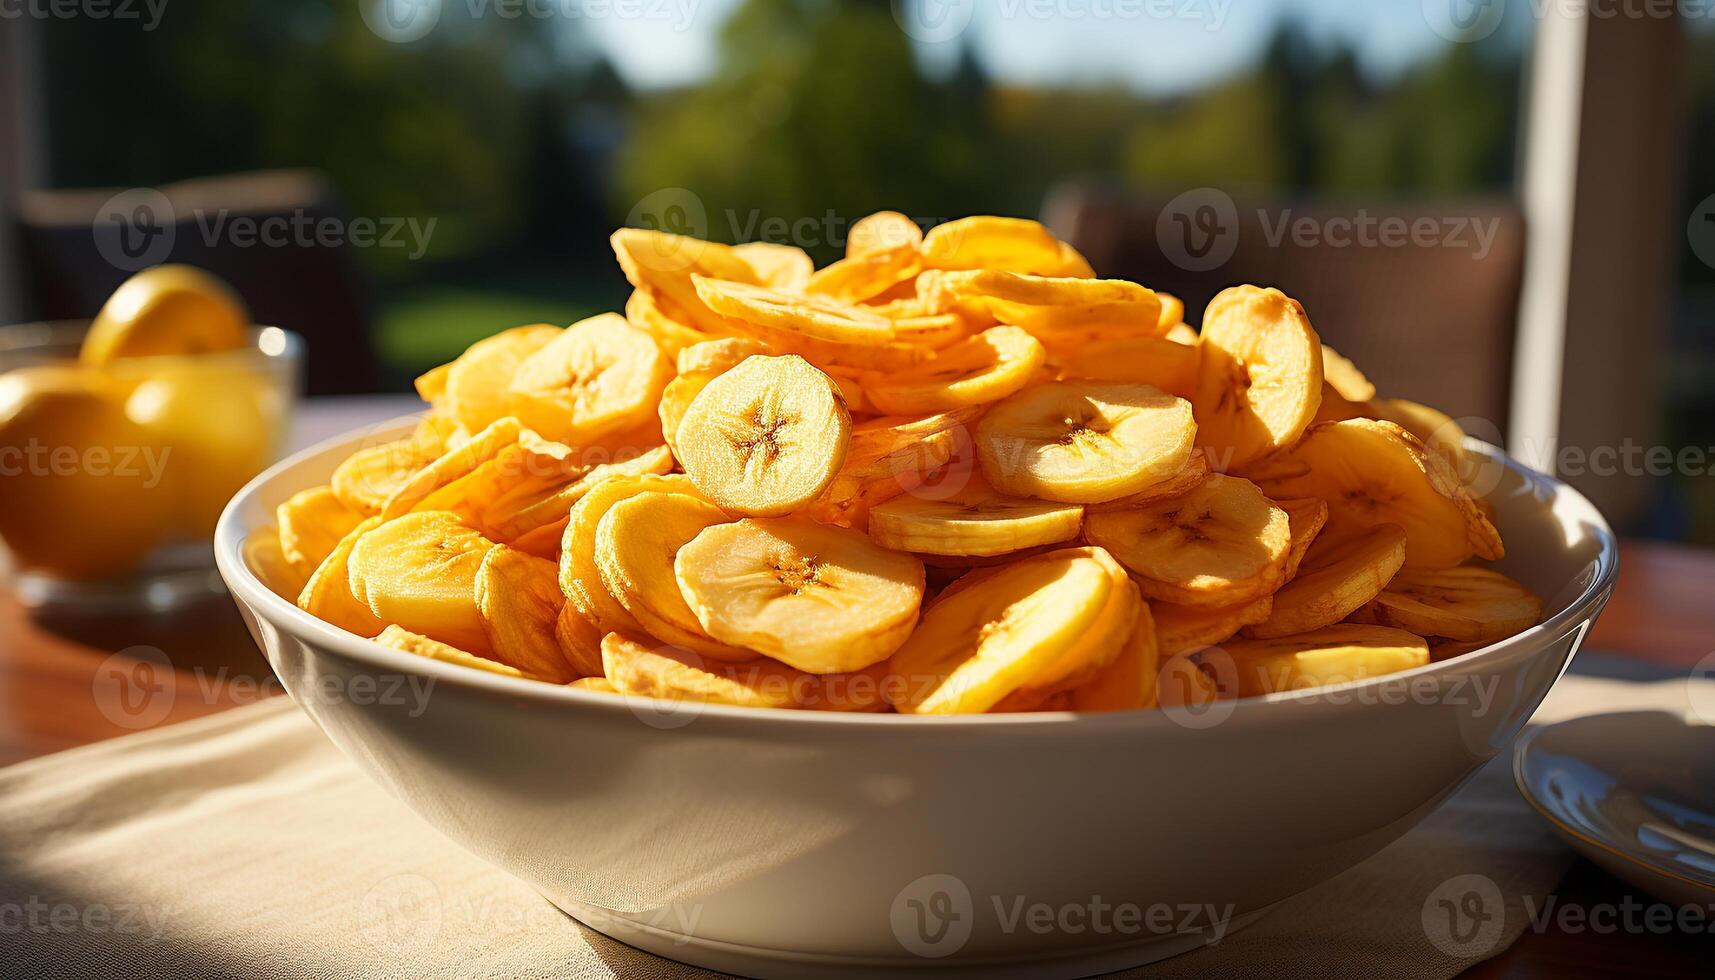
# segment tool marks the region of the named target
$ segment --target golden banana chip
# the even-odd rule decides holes
[[[1291,542],[1290,518],[1249,481],[1212,473],[1203,485],[1185,495],[1138,508],[1087,514],[1084,535],[1091,543],[1108,549],[1133,575],[1146,598],[1199,606],[1233,606],[1275,591],[1282,579]]]
[[[508,543],[549,526],[565,523],[572,506],[600,482],[611,477],[669,473],[673,466],[673,457],[667,448],[658,446],[633,457],[596,465],[574,477],[545,483],[533,482],[516,486],[489,500],[480,511],[478,524],[492,539]]]
[[[361,448],[356,451],[338,466],[331,477],[331,489],[347,507],[366,515],[379,514],[386,502],[422,468],[435,460],[442,450],[415,440],[400,440]]]
[[[766,346],[750,339],[733,337],[702,342],[682,349],[677,356],[677,370],[680,375],[695,374],[707,375],[711,378],[735,367],[751,356],[771,353]]]
[[[450,362],[430,369],[414,379],[413,386],[417,393],[425,402],[435,405],[443,401],[445,397],[448,377],[452,366]]]
[[[1220,451],[1216,467],[1224,471],[1240,468],[1263,455],[1294,444],[1317,415],[1323,380],[1319,339],[1300,305],[1277,290],[1242,285],[1223,291],[1212,300],[1205,312],[1199,336],[1201,355],[1197,392],[1194,400],[1201,442]]]
[[[366,606],[383,625],[390,623],[480,656],[493,655],[477,606],[476,577],[484,558],[495,544],[448,512],[429,511],[413,513],[381,524],[357,538],[348,558],[348,577],[351,596]]]
[[[1161,602],[1150,603],[1155,625],[1155,634],[1160,656],[1164,661],[1222,643],[1238,634],[1243,627],[1265,621],[1271,613],[1273,597],[1263,596],[1242,604],[1224,607],[1192,606]]]
[[[761,285],[754,268],[729,246],[662,232],[627,228],[615,232],[611,239],[613,250],[628,281],[641,292],[648,292],[656,311],[704,335],[703,339],[728,335],[734,332],[725,317],[711,310],[702,302],[692,281],[694,275],[736,282]]]
[[[1296,575],[1301,563],[1312,544],[1326,523],[1328,508],[1324,502],[1316,498],[1298,498],[1275,501],[1275,505],[1286,512],[1290,521],[1291,541],[1283,581],[1290,582]]]
[[[893,324],[886,318],[851,304],[816,295],[795,295],[741,283],[699,277],[693,279],[699,296],[708,307],[736,321],[782,334],[799,336],[807,340],[849,345],[886,345],[893,340]]]
[[[844,461],[851,430],[850,415],[833,381],[799,356],[754,356],[714,379],[695,397],[678,426],[679,460],[699,491],[726,511],[747,516],[781,516],[806,506],[828,487]]]
[[[1031,334],[1014,327],[995,327],[940,351],[915,368],[897,374],[870,374],[863,377],[863,386],[871,404],[880,412],[897,415],[925,414],[996,401],[1013,394],[1034,379],[1046,356],[1042,346]]]
[[[1445,461],[1396,424],[1367,419],[1318,424],[1296,446],[1256,465],[1246,473],[1274,498],[1315,496],[1327,502],[1330,514],[1323,535],[1341,537],[1380,523],[1401,525],[1407,536],[1406,570],[1452,568],[1473,555],[1494,560],[1505,554],[1499,536]]]
[[[1052,275],[1067,267],[1070,252],[1040,223],[1025,219],[985,216],[973,216],[936,225],[925,235],[921,248],[927,267],[949,270],[996,270],[1028,275]]]
[[[1155,707],[1158,703],[1159,649],[1155,625],[1149,604],[1140,603],[1135,624],[1113,661],[1103,667],[1087,682],[1071,690],[1070,708],[1079,711],[1141,710]]]
[[[643,633],[642,625],[606,590],[596,559],[597,535],[601,521],[616,503],[645,492],[680,493],[700,498],[694,486],[682,475],[610,476],[593,484],[571,507],[563,534],[559,568],[560,586],[568,601],[603,634],[610,632]]]
[[[1374,385],[1353,362],[1324,344],[1321,348],[1324,381],[1336,391],[1339,396],[1351,402],[1360,403],[1374,399],[1377,393]]]
[[[723,643],[707,633],[681,593],[674,571],[675,555],[705,529],[730,520],[719,508],[698,497],[679,493],[643,492],[616,502],[601,519],[596,536],[595,562],[606,590],[649,634],[661,640],[719,660],[737,662],[755,658],[756,652]]]
[[[1149,386],[1083,382],[1055,382],[1030,387],[994,405],[977,425],[976,444],[983,472],[992,485],[1006,493],[1076,503],[1098,503],[1136,494],[1181,472],[1190,457],[1196,429],[1190,404]]]
[[[1407,549],[1404,531],[1396,525],[1382,524],[1342,539],[1319,542],[1311,546],[1296,576],[1274,595],[1271,616],[1265,621],[1247,628],[1246,634],[1258,638],[1271,638],[1312,631],[1337,623],[1378,596],[1400,570]]]
[[[753,270],[758,281],[769,288],[785,292],[802,292],[815,270],[811,257],[799,247],[762,241],[735,245],[732,249],[734,255],[744,260]]]
[[[1049,365],[1061,380],[1081,380],[1146,384],[1187,400],[1194,397],[1197,385],[1199,354],[1198,348],[1160,337],[1138,337],[1123,339],[1105,339],[1054,347],[1049,356]]]
[[[688,317],[672,308],[669,302],[644,289],[635,289],[626,303],[624,314],[628,324],[652,337],[665,355],[676,356],[682,349],[722,337],[725,333],[711,333],[688,324]],[[713,320],[721,321],[712,311],[706,311],[706,315]],[[717,322],[717,326],[727,333],[725,322]]]
[[[786,666],[763,660],[754,665],[710,663],[696,652],[669,644],[653,643],[611,632],[601,641],[605,677],[618,693],[630,696],[764,708],[797,708],[795,692],[797,672]]]
[[[1127,281],[1021,275],[991,270],[947,273],[942,279],[943,286],[966,303],[978,302],[1001,323],[1018,326],[1047,341],[1055,337],[1124,336],[1152,335],[1158,330],[1161,305],[1152,290]]]
[[[680,549],[673,563],[679,591],[708,635],[731,646],[756,651],[806,672],[817,674],[850,673],[883,661],[901,645],[916,624],[924,589],[924,569],[916,558],[875,545],[860,532],[797,518],[740,521],[709,527]]]
[[[977,476],[962,490],[947,497],[903,495],[869,509],[868,535],[883,547],[914,553],[951,556],[997,556],[1075,539],[1082,529],[1084,508],[1079,505],[1007,496],[996,491]]]
[[[1237,696],[1244,697],[1344,683],[1408,670],[1429,663],[1429,648],[1422,638],[1406,631],[1374,626],[1342,624],[1281,638],[1233,641],[1220,648],[1236,663]]]
[[[1128,577],[1125,570],[1102,548],[1079,549],[1104,566],[1110,578],[1111,586],[1107,603],[1090,629],[1041,670],[1025,682],[1023,689],[1068,690],[1082,685],[1115,659],[1134,628],[1145,604],[1136,585]]]
[[[672,364],[652,337],[615,314],[603,314],[574,324],[518,365],[509,389],[508,403],[513,413],[526,425],[547,438],[579,446],[640,425],[654,417],[660,393],[672,375]]]
[[[809,295],[824,297],[841,303],[860,304],[877,297],[902,283],[914,281],[923,268],[922,256],[914,246],[904,245],[891,248],[873,250],[839,260],[814,273],[805,285],[804,292]]]
[[[475,580],[475,596],[481,624],[496,660],[556,683],[568,682],[578,676],[563,654],[555,633],[560,612],[566,601],[557,584],[554,563],[499,544],[489,550],[480,565]]]
[[[279,545],[282,556],[293,572],[305,581],[335,548],[341,540],[364,520],[364,514],[347,506],[334,492],[331,486],[320,486],[301,491],[278,506],[276,512]]]
[[[399,486],[383,505],[381,515],[384,522],[415,510],[417,505],[439,490],[471,474],[483,465],[495,459],[505,450],[518,442],[523,428],[516,418],[508,417],[498,420],[465,442],[418,470]]]
[[[906,215],[893,211],[880,211],[860,219],[853,224],[847,238],[846,255],[850,257],[899,248],[918,249],[923,241],[923,234],[918,224]]]
[[[547,679],[526,673],[506,664],[472,654],[428,637],[405,630],[397,625],[389,625],[374,639],[381,645],[430,659],[472,668],[504,676],[537,679]]]
[[[904,494],[929,487],[935,474],[942,473],[964,450],[968,458],[972,443],[967,426],[982,414],[982,406],[971,406],[915,420],[893,417],[874,419],[853,427],[844,463],[820,498],[810,507],[810,515],[824,522],[864,528],[871,507]]]
[[[555,625],[554,636],[562,657],[574,673],[582,677],[603,677],[601,646],[604,633],[569,601],[562,603]]]
[[[508,391],[516,371],[523,362],[563,333],[563,328],[540,324],[513,328],[476,342],[449,366],[446,387],[449,411],[466,430],[477,432],[512,413]]]
[[[1541,601],[1524,586],[1496,571],[1470,566],[1430,571],[1407,571],[1394,578],[1366,610],[1377,624],[1405,629],[1420,635],[1443,637],[1456,641],[1489,643],[1504,639],[1536,624],[1541,619]]]
[[[610,694],[616,694],[620,693],[605,676],[585,676],[573,681],[567,686],[575,689],[597,693]]]
[[[379,620],[367,605],[354,596],[349,580],[349,564],[351,555],[357,541],[380,524],[379,517],[371,517],[364,520],[339,541],[310,577],[297,600],[299,607],[328,623],[360,636],[375,637],[389,624]]]

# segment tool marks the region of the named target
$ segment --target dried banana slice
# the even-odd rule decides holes
[[[871,373],[860,378],[869,401],[880,412],[899,415],[925,414],[996,401],[1014,394],[1035,378],[1046,357],[1043,347],[1031,334],[1015,327],[995,327],[935,353],[929,360],[908,371],[895,374]]]
[[[641,292],[648,293],[657,312],[705,335],[702,339],[729,335],[734,331],[725,318],[711,310],[702,302],[692,281],[692,275],[743,283],[761,284],[753,267],[729,246],[657,231],[626,228],[615,232],[610,241],[621,268],[628,281]]]
[[[678,352],[676,365],[679,375],[696,374],[706,375],[711,378],[735,367],[751,356],[771,353],[766,346],[751,339],[734,337],[701,342],[684,348]]]
[[[480,565],[475,580],[475,594],[480,620],[495,660],[556,683],[568,682],[578,676],[563,654],[555,633],[560,611],[567,601],[557,585],[555,564],[500,544],[490,549]]]
[[[1160,318],[1160,302],[1151,290],[1130,281],[1020,275],[992,270],[947,273],[942,280],[942,286],[968,304],[980,304],[1000,323],[1018,326],[1049,342],[1058,337],[1131,336],[1154,333]]]
[[[492,652],[476,603],[476,579],[481,563],[495,544],[448,512],[426,511],[410,514],[382,524],[358,538],[350,553],[348,573],[351,594],[381,620],[482,656],[490,656]]]
[[[838,344],[872,346],[886,345],[894,339],[891,320],[851,304],[816,295],[793,295],[741,283],[693,277],[700,298],[713,310],[742,323],[811,340]]]
[[[895,211],[879,211],[854,222],[847,236],[846,255],[850,257],[897,248],[918,249],[923,240],[923,233],[917,223],[907,216]]]
[[[712,333],[688,323],[689,317],[679,312],[667,301],[647,290],[639,288],[633,291],[625,306],[624,316],[629,324],[652,337],[665,355],[676,356],[682,349],[722,337],[732,332],[723,319],[705,309],[705,316],[712,320],[720,332]]]
[[[565,601],[555,621],[554,636],[562,657],[577,676],[585,677],[599,677],[603,675],[601,645],[604,634],[602,630],[581,613],[570,601]]]
[[[832,379],[798,356],[752,357],[711,381],[695,398],[678,426],[679,460],[700,492],[730,513],[752,516],[780,516],[801,508],[822,495],[844,462],[851,431],[850,415]]]
[[[504,676],[537,679],[544,679],[521,671],[504,663],[478,656],[420,634],[413,633],[396,625],[389,625],[375,638],[376,642],[388,647],[430,659],[472,668]]]
[[[1156,629],[1149,604],[1140,603],[1135,625],[1112,662],[1103,667],[1089,680],[1071,691],[1070,709],[1078,711],[1140,710],[1157,707],[1160,658]]]
[[[1129,579],[1124,568],[1102,548],[1088,547],[1079,550],[1104,566],[1110,577],[1111,587],[1108,600],[1094,625],[1041,670],[1026,681],[1021,690],[1040,689],[1055,692],[1071,689],[1081,685],[1114,660],[1134,628],[1145,604],[1136,585]]]
[[[1374,411],[1371,416],[1396,423],[1442,456],[1465,483],[1471,483],[1476,467],[1466,453],[1464,446],[1465,432],[1453,419],[1432,407],[1404,399],[1376,399],[1370,404]]]
[[[1202,442],[1224,453],[1217,466],[1224,471],[1240,468],[1263,455],[1295,443],[1317,415],[1323,381],[1319,339],[1300,305],[1276,289],[1243,286],[1227,289],[1215,297],[1205,311],[1200,334],[1201,361],[1194,404]]]
[[[1273,504],[1254,484],[1242,479],[1212,473],[1202,486],[1181,497],[1134,509],[1087,514],[1085,525],[1085,539],[1110,551],[1133,575],[1146,598],[1191,605],[1232,606],[1272,592],[1281,584],[1291,540],[1288,514]]]
[[[1381,524],[1343,539],[1322,541],[1311,547],[1296,576],[1275,593],[1271,615],[1265,622],[1246,628],[1250,637],[1271,638],[1306,632],[1337,623],[1378,596],[1399,571],[1406,554],[1405,532],[1396,525]]]
[[[919,419],[888,417],[870,420],[853,427],[844,464],[808,513],[818,520],[850,527],[866,527],[869,509],[902,494],[925,490],[935,476],[956,468],[961,457],[968,462],[960,475],[968,475],[972,444],[968,426],[982,414],[983,406],[972,406]]]
[[[1275,505],[1287,513],[1290,522],[1291,540],[1283,581],[1290,582],[1296,575],[1304,557],[1326,523],[1328,512],[1327,504],[1316,498],[1296,498],[1275,501]]]
[[[1185,466],[1175,475],[1138,493],[1110,501],[1089,505],[1088,510],[1092,512],[1134,509],[1185,495],[1205,483],[1212,471],[1205,450],[1194,449],[1188,458]]]
[[[746,262],[754,271],[758,281],[769,288],[785,292],[801,292],[815,271],[813,260],[801,247],[762,241],[733,246],[732,253]]]
[[[818,270],[809,280],[804,290],[807,295],[824,297],[841,303],[860,304],[882,295],[900,284],[914,281],[923,268],[922,255],[910,244],[885,249],[875,250],[847,257]]]
[[[346,506],[366,515],[379,514],[387,500],[419,471],[437,458],[443,450],[414,439],[389,442],[360,448],[347,458],[335,469],[330,482],[333,491]]]
[[[1048,668],[1094,624],[1107,606],[1114,582],[1106,567],[1085,549],[1068,549],[1018,563],[972,573],[979,581],[962,589],[949,589],[924,611],[919,627],[891,660],[888,695],[899,712],[932,714],[985,712]]]
[[[353,595],[349,578],[350,557],[357,541],[380,524],[380,517],[369,517],[341,539],[309,578],[297,600],[298,606],[321,620],[360,636],[375,637],[389,625],[378,619],[368,606]]]
[[[1496,642],[1537,624],[1541,616],[1541,602],[1530,590],[1499,572],[1484,568],[1467,566],[1434,571],[1408,571],[1393,579],[1366,610],[1378,624],[1405,629],[1417,634],[1470,642]]]
[[[563,524],[569,515],[570,508],[596,485],[611,477],[669,473],[673,467],[673,458],[668,448],[658,446],[631,458],[595,466],[567,482],[555,481],[545,486],[536,484],[521,485],[498,495],[481,508],[478,525],[494,540],[508,542],[550,525]]]
[[[1156,640],[1163,661],[1222,643],[1238,634],[1243,627],[1265,621],[1272,610],[1272,596],[1263,596],[1242,604],[1224,607],[1207,607],[1158,602],[1150,603],[1155,624]]]
[[[1353,362],[1324,343],[1321,348],[1324,382],[1335,390],[1340,397],[1350,402],[1357,403],[1367,402],[1375,398],[1377,393],[1374,385]]]
[[[603,314],[574,324],[518,365],[509,387],[508,403],[514,415],[544,437],[572,445],[583,445],[618,432],[633,429],[653,418],[659,395],[672,375],[672,364],[653,338],[616,314]]]
[[[1184,314],[1184,303],[1178,296],[1156,290],[1155,294],[1160,304],[1160,310],[1157,322],[1157,333],[1164,336],[1170,332],[1176,327],[1183,326]]]
[[[1294,447],[1258,464],[1245,473],[1274,498],[1315,496],[1326,501],[1330,510],[1324,536],[1342,537],[1379,523],[1401,525],[1407,536],[1406,570],[1449,568],[1460,564],[1473,554],[1493,560],[1505,554],[1499,535],[1445,461],[1396,424],[1367,419],[1318,424]]]
[[[279,544],[284,560],[301,581],[306,580],[335,548],[341,540],[364,520],[364,514],[347,506],[330,487],[325,485],[298,492],[276,508]]]
[[[477,432],[511,413],[508,391],[514,375],[522,363],[563,333],[563,328],[540,324],[513,328],[474,343],[449,367],[446,385],[449,412],[468,431]]]
[[[849,673],[885,660],[906,640],[916,623],[924,587],[924,568],[916,558],[877,546],[860,532],[797,518],[744,520],[707,528],[680,549],[673,563],[679,591],[707,635],[735,647],[754,650],[805,672],[817,674]]]
[[[517,419],[509,416],[498,420],[468,440],[418,470],[399,486],[383,505],[381,515],[383,521],[390,521],[411,511],[436,491],[470,474],[518,442],[523,428]]]
[[[585,676],[571,682],[568,687],[579,690],[605,694],[616,694],[620,693],[605,676]]]
[[[1028,388],[993,406],[978,425],[975,444],[984,474],[993,486],[1009,494],[1078,503],[1097,503],[1131,495],[1169,479],[1183,469],[1191,454],[1196,428],[1189,403],[1149,386],[1082,382],[1055,382]]]
[[[996,556],[1075,539],[1082,529],[1083,506],[1009,496],[999,493],[978,477],[962,490],[945,498],[904,495],[870,509],[868,527],[870,537],[882,546],[901,551],[950,556]]]
[[[1341,624],[1287,637],[1234,641],[1220,648],[1236,663],[1237,696],[1243,697],[1324,686],[1386,675],[1425,665],[1429,662],[1428,646],[1422,638],[1402,630],[1373,626]]]
[[[1189,399],[1194,396],[1197,385],[1199,354],[1198,348],[1160,337],[1137,337],[1121,339],[1104,339],[1072,344],[1055,344],[1049,355],[1049,365],[1061,380],[1077,379],[1150,385],[1170,394]]]
[[[680,592],[674,570],[676,553],[705,529],[730,520],[720,509],[698,497],[675,493],[644,492],[615,503],[601,519],[596,535],[595,562],[608,593],[649,633],[659,639],[716,659],[735,662],[754,659],[756,652],[719,642],[706,632]]]
[[[1053,275],[1066,266],[1068,257],[1060,242],[1041,224],[1033,220],[988,216],[974,216],[938,224],[930,229],[924,238],[921,248],[926,266],[937,269],[954,270],[991,269],[1029,275]]]
[[[559,584],[569,603],[604,634],[608,632],[642,633],[642,626],[606,589],[596,560],[597,536],[601,521],[616,503],[645,492],[686,494],[701,499],[693,485],[682,475],[611,476],[594,484],[571,507],[563,534],[559,565]]]
[[[413,382],[414,389],[424,401],[433,406],[438,406],[445,398],[448,377],[452,366],[450,362],[430,369],[417,376]]]
[[[632,637],[610,632],[601,643],[605,677],[618,693],[630,696],[764,708],[797,708],[795,689],[796,672],[783,665],[761,660],[753,665],[710,663],[693,651],[666,644],[650,644]]]

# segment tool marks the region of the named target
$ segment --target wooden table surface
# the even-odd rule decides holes
[[[151,727],[190,719],[281,693],[230,600],[224,596],[177,615],[102,620],[33,615],[21,606],[8,588],[0,588],[0,766]],[[1621,572],[1614,598],[1586,641],[1585,647],[1688,672],[1715,648],[1715,553],[1655,542],[1627,541],[1622,545]],[[1551,930],[1529,931],[1506,952],[1474,968],[1468,975],[1487,978],[1665,975],[1707,976],[1708,938]],[[412,398],[386,397],[313,401],[301,411],[292,444],[300,447],[337,433],[414,410]],[[1627,887],[1581,860],[1556,890],[1560,903],[1588,906],[1621,902]],[[132,713],[127,708],[144,688],[151,692],[149,712]],[[139,658],[156,664],[139,670]]]

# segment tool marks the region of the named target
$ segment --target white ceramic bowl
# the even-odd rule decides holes
[[[1208,925],[1173,910],[1208,905],[1233,912],[1227,931],[1366,858],[1411,828],[1512,740],[1565,667],[1613,589],[1617,546],[1602,516],[1579,494],[1472,441],[1469,448],[1491,461],[1493,503],[1509,552],[1499,567],[1546,598],[1544,623],[1481,651],[1386,678],[1223,703],[1210,709],[1085,715],[1051,713],[943,718],[786,712],[716,706],[671,706],[480,673],[386,648],[316,620],[272,592],[245,561],[245,541],[290,493],[324,482],[349,450],[387,434],[370,431],[310,449],[266,472],[234,498],[216,531],[217,562],[252,631],[286,689],[349,757],[446,835],[531,884],[562,909],[614,938],[677,960],[753,976],[848,975],[919,969],[984,976],[1080,976],[1157,959],[1207,940],[1179,927]],[[425,703],[354,696],[387,688],[402,677],[434,681]]]

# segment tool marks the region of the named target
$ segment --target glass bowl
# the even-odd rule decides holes
[[[10,437],[0,447],[0,488],[19,478],[40,477],[32,493],[4,493],[14,518],[28,525],[31,509],[43,511],[43,520],[84,524],[67,530],[67,549],[89,548],[101,536],[90,529],[113,516],[65,506],[53,480],[98,478],[122,473],[139,476],[134,494],[138,525],[153,527],[143,557],[118,574],[78,575],[41,558],[43,542],[35,542],[36,558],[27,558],[0,533],[0,562],[24,606],[82,613],[136,614],[181,608],[225,591],[213,567],[212,528],[225,499],[278,458],[284,448],[301,377],[302,338],[275,326],[252,327],[247,347],[220,353],[127,358],[102,369],[101,382],[129,416],[153,412],[148,446],[105,446],[102,439],[56,446],[54,437],[40,443],[28,432],[27,447]],[[22,368],[77,365],[78,351],[90,320],[0,325],[0,378]],[[145,492],[169,495],[158,499],[138,499]],[[234,411],[234,392],[244,411]]]

